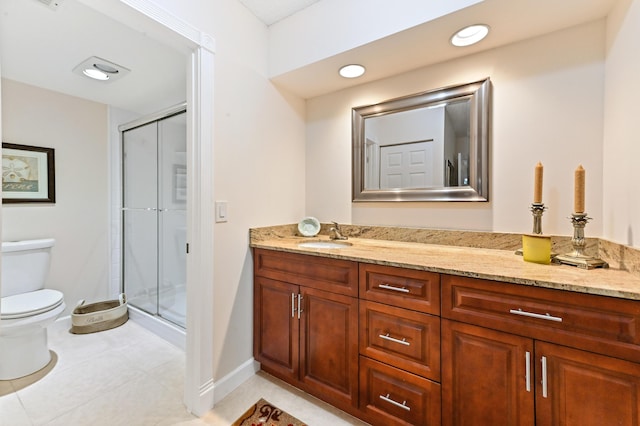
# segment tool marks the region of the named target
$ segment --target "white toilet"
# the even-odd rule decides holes
[[[31,374],[45,367],[51,360],[47,342],[47,326],[53,323],[64,310],[65,306],[62,292],[44,288],[45,280],[49,271],[50,251],[54,244],[54,238],[13,242],[2,242],[2,256],[0,323],[0,380],[10,380]]]

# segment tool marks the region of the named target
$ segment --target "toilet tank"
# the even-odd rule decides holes
[[[30,240],[10,242],[2,242],[1,271],[1,284],[0,289],[2,297],[33,291],[44,288],[45,281],[49,270],[50,258],[50,250],[54,245],[55,239],[39,239],[37,240]]]

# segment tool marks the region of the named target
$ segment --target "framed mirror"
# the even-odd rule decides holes
[[[353,187],[353,201],[488,201],[488,164],[490,97],[490,78],[481,81],[432,90],[386,101],[377,104],[352,108]]]

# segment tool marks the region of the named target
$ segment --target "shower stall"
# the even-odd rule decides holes
[[[122,287],[130,305],[154,317],[163,319],[184,329],[186,323],[186,249],[187,213],[186,112],[186,105],[180,105],[155,115],[120,126],[122,145]]]

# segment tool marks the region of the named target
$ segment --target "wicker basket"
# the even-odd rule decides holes
[[[121,293],[118,300],[113,300],[94,303],[86,305],[84,300],[79,301],[72,313],[71,318],[72,325],[70,332],[76,334],[84,334],[102,331],[117,327],[125,323],[128,319],[128,311],[125,293]]]

